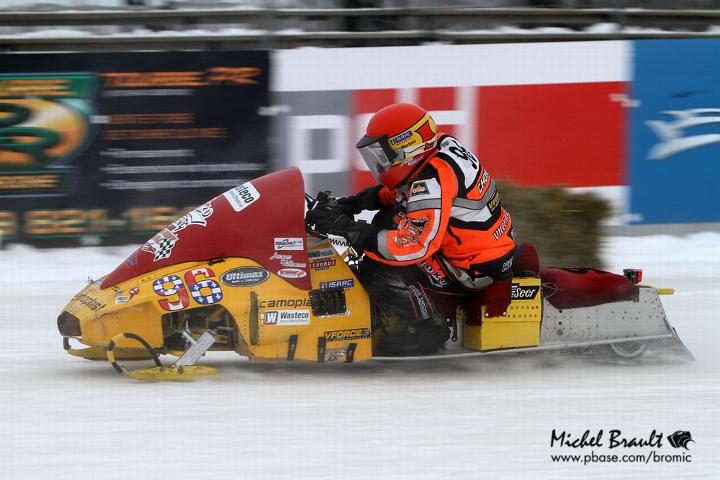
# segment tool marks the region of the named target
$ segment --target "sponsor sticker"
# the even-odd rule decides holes
[[[406,131],[401,134],[394,137],[390,140],[390,144],[392,145],[396,145],[401,142],[408,139],[412,136],[413,132],[410,130]]]
[[[93,298],[90,296],[81,293],[76,296],[75,299],[78,302],[93,311],[97,311],[105,307],[106,305]]]
[[[284,278],[303,278],[307,276],[307,272],[298,268],[284,268],[277,271],[278,275]]]
[[[326,257],[335,257],[335,250],[332,248],[323,248],[325,249],[311,250],[308,252],[308,256],[310,259],[314,259]]]
[[[361,339],[370,338],[370,329],[366,328],[359,328],[357,329],[348,329],[344,330],[328,331],[324,332],[324,337],[327,342],[341,341],[345,341]]]
[[[252,266],[246,266],[242,267],[238,267],[227,271],[221,275],[220,279],[223,284],[233,287],[246,287],[259,285],[267,281],[270,276],[269,272],[261,268]]]
[[[302,325],[306,325],[310,323],[310,312],[307,310],[273,310],[262,313],[262,323],[266,326],[279,326]]]
[[[164,228],[144,244],[140,250],[153,254],[153,261],[158,261],[164,259],[169,258],[176,243],[180,238],[167,228]]]
[[[304,268],[308,265],[305,263],[295,262],[291,254],[281,254],[276,251],[271,257],[270,255],[269,260],[279,260],[281,265],[284,267]]]
[[[412,184],[410,192],[410,197],[418,195],[428,194],[429,192],[426,182],[422,181],[418,182],[416,182]]]
[[[338,361],[341,359],[346,359],[348,354],[346,346],[342,348],[330,348],[326,349],[325,356],[325,362]]]
[[[442,288],[446,287],[448,283],[443,272],[438,269],[436,269],[434,265],[426,261],[422,261],[417,264],[427,275],[432,285],[437,287]]]
[[[304,238],[288,237],[285,238],[274,238],[274,248],[276,251],[299,250],[304,250]]]
[[[238,186],[224,193],[223,196],[228,200],[234,211],[239,212],[253,203],[260,198],[260,194],[250,182]]]
[[[207,224],[207,220],[214,212],[211,203],[206,203],[191,211],[180,218],[162,230],[145,243],[140,250],[154,254],[153,262],[168,258],[171,256],[173,248],[179,239],[178,233],[186,228],[190,226],[198,226],[205,227]]]
[[[211,203],[206,203],[189,212],[171,224],[170,229],[174,234],[190,226],[200,226],[204,227],[207,226],[207,220],[214,212]]]
[[[308,239],[307,237],[307,242],[308,248],[312,248],[322,246],[324,247],[329,246],[327,240],[325,239],[314,237],[309,237]]]
[[[516,283],[512,284],[511,298],[515,300],[530,300],[536,298],[540,288],[539,286],[522,286]]]
[[[310,261],[310,267],[315,270],[324,270],[336,265],[336,259],[319,259],[321,260]]]
[[[493,233],[493,238],[494,236],[495,240],[499,240],[500,238],[504,233],[510,221],[510,216],[508,212],[506,211],[503,216],[503,220],[500,226],[497,227]]]
[[[311,306],[311,302],[309,298],[297,298],[295,299],[278,299],[264,300],[259,302],[259,308],[294,308],[306,306]]]
[[[134,287],[129,290],[127,294],[121,291],[117,292],[115,298],[115,304],[123,304],[129,302],[139,291],[139,287]]]
[[[334,280],[326,282],[319,282],[320,289],[337,288],[350,288],[354,287],[354,279],[343,279],[341,280]]]

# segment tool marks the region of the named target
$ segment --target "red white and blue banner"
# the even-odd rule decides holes
[[[474,151],[496,178],[527,186],[557,185],[595,191],[612,201],[616,209],[615,222],[623,221],[626,210],[626,175],[627,115],[631,46],[630,42],[570,42],[546,44],[465,45],[338,49],[300,49],[273,52],[272,96],[276,109],[275,133],[285,141],[279,143],[273,157],[302,169],[309,192],[328,188],[340,194],[356,191],[373,181],[353,147],[362,134],[372,113],[392,102],[408,101],[418,103],[431,111],[441,130],[457,136]]]

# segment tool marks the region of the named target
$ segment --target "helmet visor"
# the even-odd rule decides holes
[[[359,141],[356,146],[365,163],[372,174],[379,182],[381,179],[381,175],[390,168],[391,162],[383,146],[386,141],[386,137],[370,138],[366,136]]]

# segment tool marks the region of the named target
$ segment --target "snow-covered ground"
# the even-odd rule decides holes
[[[557,355],[529,356],[398,365],[308,366],[299,365],[253,366],[233,354],[213,354],[203,362],[221,366],[221,380],[189,383],[136,383],[117,375],[107,364],[73,358],[64,353],[54,320],[64,304],[88,279],[109,272],[134,249],[130,247],[40,250],[15,245],[0,251],[0,303],[0,479],[257,478],[386,478],[397,479],[452,478],[719,478],[720,418],[718,412],[720,365],[720,323],[717,317],[720,305],[720,234],[708,233],[685,236],[610,237],[605,250],[606,265],[615,272],[625,267],[644,267],[646,283],[677,289],[674,296],[662,297],[668,316],[697,360],[693,363],[651,361],[615,363]],[[620,429],[628,436],[648,436],[653,429],[668,434],[679,430],[690,431],[694,440],[687,452],[663,446],[662,453],[691,453],[691,463],[607,464],[584,465],[551,462],[550,453],[608,453],[608,448],[550,449],[552,429],[580,435],[587,429]],[[649,453],[650,447],[612,453]]]

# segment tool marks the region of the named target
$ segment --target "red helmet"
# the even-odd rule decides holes
[[[427,111],[418,105],[406,103],[388,105],[375,113],[369,122],[365,136],[358,142],[356,146],[368,167],[377,180],[392,190],[407,180],[410,176],[421,168],[429,157],[427,153],[436,147],[438,138],[435,122]]]

